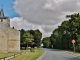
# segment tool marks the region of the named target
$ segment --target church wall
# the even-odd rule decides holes
[[[5,23],[4,25],[1,21],[0,23],[0,52],[7,52],[7,41],[8,39],[7,36],[8,38],[7,33],[7,27]]]
[[[10,26],[10,22],[9,18],[5,18],[7,19],[3,19],[3,21],[5,24],[9,24]]]
[[[9,38],[8,43],[8,51],[11,52],[9,51],[13,52],[11,51],[20,52],[20,31],[16,30],[17,29],[8,28],[8,34]]]
[[[7,35],[6,34],[2,32],[3,33],[0,32],[1,35],[2,33],[2,37],[0,34],[0,52],[7,52]]]
[[[6,19],[0,19],[0,22],[2,22],[7,25],[8,25],[9,28],[10,26],[10,22],[9,18],[4,18]],[[2,20],[3,21],[1,21],[1,20]]]
[[[3,9],[1,9],[0,14],[1,12],[0,17],[0,52],[20,52],[20,31],[16,30],[17,29],[10,28],[10,18],[9,17],[5,17],[4,14]]]
[[[4,23],[5,24],[9,27],[10,27],[10,19],[8,18],[4,18],[6,19],[0,19],[0,22]],[[1,20],[2,20],[3,21],[1,21]]]

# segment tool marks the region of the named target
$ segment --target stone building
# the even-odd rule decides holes
[[[5,17],[4,14],[3,9],[1,9],[0,12],[0,52],[20,52],[20,31],[17,30],[13,28],[10,28],[10,18],[9,17]]]

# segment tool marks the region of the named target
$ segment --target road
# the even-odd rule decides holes
[[[80,57],[77,57],[73,55],[67,53],[61,50],[53,49],[44,49],[46,52],[42,58],[40,59],[43,60],[80,60]]]

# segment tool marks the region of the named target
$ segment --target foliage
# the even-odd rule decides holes
[[[21,41],[20,46],[22,46],[20,47],[25,46],[24,41],[23,35],[25,32],[24,28],[23,30],[22,28],[20,31],[20,43]]]
[[[23,44],[26,44],[28,48],[28,44],[32,43],[34,39],[34,38],[30,33],[29,31],[25,31],[24,35],[23,33],[23,37],[24,39]]]
[[[38,29],[36,30],[30,30],[30,33],[34,36],[34,40],[35,46],[39,47],[41,43],[42,34]]]
[[[27,44],[32,47],[34,48],[35,46],[39,47],[41,43],[42,34],[38,29],[36,30],[27,30],[29,31],[22,29],[21,30],[21,47],[26,47],[27,45]]]
[[[64,49],[73,50],[73,47],[71,41],[73,39],[77,40],[76,41],[76,45],[75,43],[76,49],[76,51],[80,51],[80,30],[79,32],[80,28],[80,17],[79,13],[77,14],[67,15],[66,18],[67,16],[68,20],[63,21],[60,27],[59,25],[58,28],[53,31],[50,37],[51,44],[55,47],[53,48]]]
[[[46,37],[42,39],[43,46],[44,48],[48,48],[52,46],[51,45],[50,38],[48,37]]]

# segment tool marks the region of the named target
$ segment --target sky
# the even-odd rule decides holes
[[[5,15],[10,17],[10,24],[12,28],[13,26],[17,29],[24,29],[26,30],[35,29],[33,30],[38,29],[42,32],[44,38],[45,37],[49,37],[52,33],[52,31],[58,27],[62,22],[63,21],[68,19],[64,16],[76,13],[80,13],[80,0],[0,0],[0,6],[1,4],[0,8],[2,8],[2,3],[3,5],[4,13]]]
[[[16,0],[0,0],[0,9],[3,8],[5,16],[10,16],[8,17],[12,18],[16,17],[14,16],[19,17],[19,13],[18,15],[16,11],[15,13],[15,9],[13,8],[14,4],[13,2]]]

